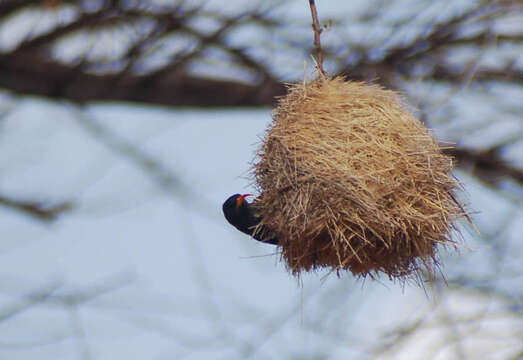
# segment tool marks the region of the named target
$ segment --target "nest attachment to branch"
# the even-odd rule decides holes
[[[392,278],[404,278],[425,268],[431,270],[436,263],[437,244],[454,244],[451,235],[456,219],[468,216],[454,194],[459,185],[452,175],[452,159],[444,154],[425,126],[404,108],[397,93],[375,85],[321,77],[309,83],[290,86],[288,95],[280,99],[253,167],[253,176],[261,194],[254,204],[264,224],[273,231],[279,240],[282,256],[292,274],[323,268],[351,271],[354,275],[363,276],[384,272]]]

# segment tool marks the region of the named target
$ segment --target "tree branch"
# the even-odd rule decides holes
[[[317,57],[317,68],[320,74],[324,77],[325,73],[323,67],[323,55],[321,45],[320,36],[323,30],[318,20],[318,16],[316,6],[314,0],[309,0],[309,3],[311,11],[312,21],[313,19],[312,27],[314,34],[314,44],[316,49]]]
[[[47,206],[43,203],[30,201],[21,201],[8,198],[4,196],[0,195],[0,205],[14,209],[25,213],[39,220],[48,222],[56,219],[60,215],[65,212],[70,210],[73,206],[73,202],[66,202],[60,203],[56,205],[51,206]]]
[[[508,163],[499,156],[497,148],[485,151],[480,151],[463,148],[445,148],[444,152],[449,155],[453,156],[457,161],[459,167],[470,167],[477,177],[487,184],[495,184],[499,179],[504,177],[512,179],[522,185],[523,185],[523,170],[516,167]]]

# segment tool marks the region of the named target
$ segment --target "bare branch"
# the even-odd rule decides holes
[[[523,185],[523,170],[511,165],[501,158],[496,148],[485,151],[480,151],[463,148],[445,148],[444,152],[455,157],[461,167],[471,167],[476,176],[486,183],[494,186],[502,177],[510,178],[516,181],[521,185]]]
[[[72,209],[73,207],[73,202],[63,202],[56,205],[50,205],[50,206],[40,202],[16,200],[0,195],[0,205],[8,207],[25,213],[39,220],[48,222],[56,219],[60,215]]]
[[[0,322],[4,321],[37,304],[44,302],[51,297],[54,292],[62,285],[60,284],[52,284],[48,286],[41,290],[35,291],[25,296],[20,300],[18,300],[12,304],[7,306],[0,310]]]
[[[314,44],[316,49],[317,57],[317,68],[320,74],[324,77],[325,73],[323,67],[323,55],[321,45],[320,36],[323,30],[318,20],[318,16],[316,6],[314,0],[309,0],[309,3],[311,11],[312,21],[313,19],[312,27],[314,34]]]

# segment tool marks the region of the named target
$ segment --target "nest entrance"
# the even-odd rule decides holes
[[[280,99],[253,168],[253,175],[260,192],[256,205],[263,221],[279,238],[282,256],[293,275],[320,268],[331,268],[336,271],[347,270],[361,276],[383,272],[394,278],[403,278],[423,268],[431,269],[436,262],[437,244],[454,244],[451,235],[455,220],[467,215],[454,195],[459,185],[451,175],[452,159],[442,153],[439,146],[424,125],[406,110],[395,92],[373,85],[323,77],[309,83],[290,86],[288,94]]]

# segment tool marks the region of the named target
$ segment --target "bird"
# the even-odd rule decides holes
[[[270,235],[272,232],[264,224],[258,229],[256,229],[261,220],[261,218],[255,214],[251,204],[244,199],[253,194],[235,194],[231,196],[224,202],[222,207],[224,215],[227,221],[237,229],[259,241],[270,244],[276,245],[280,244],[277,238]]]

